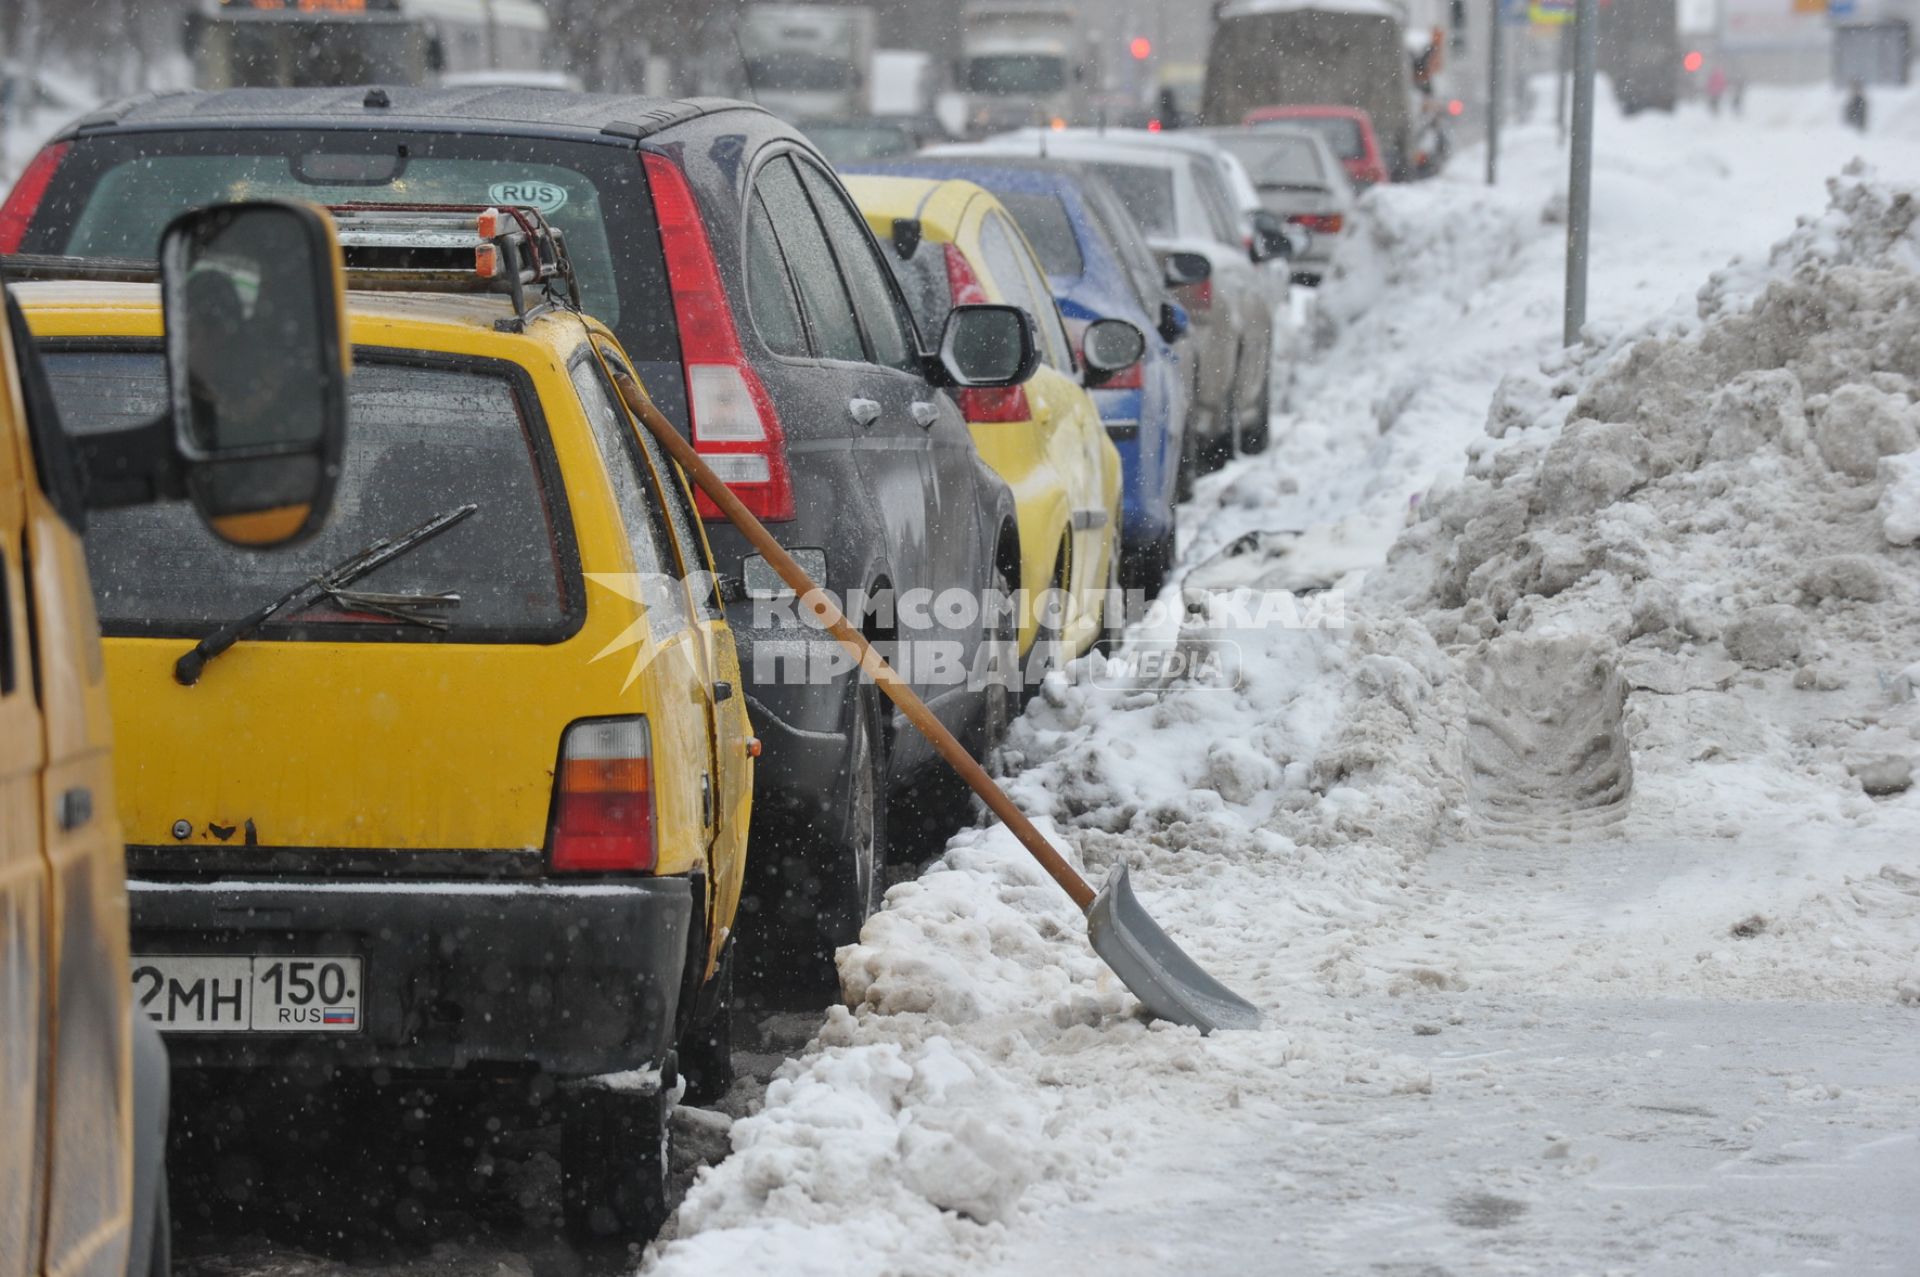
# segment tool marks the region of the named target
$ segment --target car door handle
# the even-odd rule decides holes
[[[880,403],[871,399],[857,397],[849,400],[849,411],[856,423],[862,426],[872,426],[882,413]]]
[[[935,404],[925,401],[913,401],[910,408],[911,415],[917,424],[924,428],[930,428],[938,420],[939,410]]]

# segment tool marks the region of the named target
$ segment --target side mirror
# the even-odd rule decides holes
[[[949,313],[938,346],[938,361],[947,385],[960,388],[1000,388],[1023,383],[1031,377],[1039,363],[1037,336],[1032,318],[1020,307],[997,304],[969,304],[954,307]]]
[[[1252,214],[1253,239],[1250,250],[1252,261],[1259,263],[1278,258],[1291,258],[1295,253],[1295,246],[1286,229],[1286,224],[1275,214],[1267,210],[1258,210]]]
[[[159,255],[173,449],[185,490],[216,535],[234,545],[262,547],[298,540],[318,528],[330,508],[346,433],[349,359],[341,253],[330,217],[315,207],[273,200],[201,208],[179,215],[162,232]]]
[[[1161,303],[1157,330],[1163,341],[1172,344],[1185,335],[1190,327],[1190,317],[1185,308],[1176,302],[1165,301]]]
[[[1163,267],[1165,282],[1170,287],[1182,287],[1201,283],[1210,279],[1212,274],[1212,263],[1205,254],[1190,252],[1171,252],[1164,257]]]
[[[1085,330],[1082,347],[1086,371],[1085,382],[1090,387],[1097,386],[1138,363],[1147,350],[1145,336],[1136,326],[1123,320],[1109,318],[1095,321]]]

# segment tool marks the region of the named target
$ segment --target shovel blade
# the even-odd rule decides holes
[[[1207,974],[1153,921],[1132,891],[1125,865],[1112,869],[1087,913],[1091,946],[1154,1017],[1208,1031],[1258,1028],[1262,1019],[1256,1007]]]

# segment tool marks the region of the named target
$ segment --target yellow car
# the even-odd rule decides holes
[[[575,1235],[647,1240],[665,1215],[666,1117],[679,1068],[698,1091],[725,1089],[731,932],[742,880],[756,751],[704,533],[684,477],[624,407],[608,370],[627,363],[609,330],[575,310],[552,280],[517,297],[349,291],[351,423],[330,525],[298,550],[272,557],[222,555],[177,506],[113,512],[93,523],[87,548],[105,641],[132,902],[134,998],[167,1035],[176,1067],[376,1070],[485,1079],[552,1092],[561,1119],[563,1199]],[[74,422],[111,424],[156,410],[167,386],[152,290],[22,290],[63,413]],[[349,243],[349,288],[377,281],[354,270],[354,246],[378,242],[381,217],[367,213]],[[498,270],[518,229],[478,238]]]
[[[965,303],[1015,304],[1034,319],[1042,363],[1028,383],[1000,390],[963,389],[953,392],[982,458],[1007,481],[1015,497],[1021,579],[1007,584],[1021,591],[1027,603],[1018,619],[1020,652],[1027,655],[1042,638],[1058,646],[1057,657],[1076,657],[1125,622],[1119,591],[1122,462],[1085,387],[1139,359],[1145,337],[1124,321],[1104,320],[1088,328],[1085,372],[1054,304],[1043,267],[1010,214],[992,194],[968,181],[852,176],[845,183],[883,247],[891,246],[892,262],[922,332],[939,332],[952,305]],[[1046,606],[1049,591],[1064,592],[1066,607]]]
[[[12,287],[0,327],[0,1277],[164,1277],[170,1263],[164,1165],[168,1067],[160,1037],[133,1011],[128,962],[128,905],[121,826],[116,809],[110,696],[81,533],[161,499],[193,498],[173,507],[176,532],[232,560],[309,533],[326,517],[332,485],[325,473],[345,434],[345,344],[338,287],[339,251],[325,218],[305,207],[260,203],[189,212],[168,226],[159,255],[168,279],[165,349],[141,357],[198,371],[214,356],[247,373],[213,385],[190,377],[186,393],[131,421],[62,421]],[[288,324],[251,326],[214,350],[194,299],[235,276]],[[245,399],[260,386],[282,387],[305,401],[297,414],[249,412]],[[73,265],[14,256],[6,265],[13,280]],[[53,287],[101,299],[124,285],[70,284],[19,286],[23,296]],[[143,290],[144,338],[162,335],[161,307],[154,288]],[[162,558],[174,547],[156,540],[142,550]]]

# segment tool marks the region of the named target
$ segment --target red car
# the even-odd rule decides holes
[[[1251,126],[1276,123],[1308,127],[1320,133],[1343,164],[1355,187],[1390,181],[1391,175],[1370,116],[1366,110],[1333,105],[1264,106],[1248,112],[1241,123]]]

